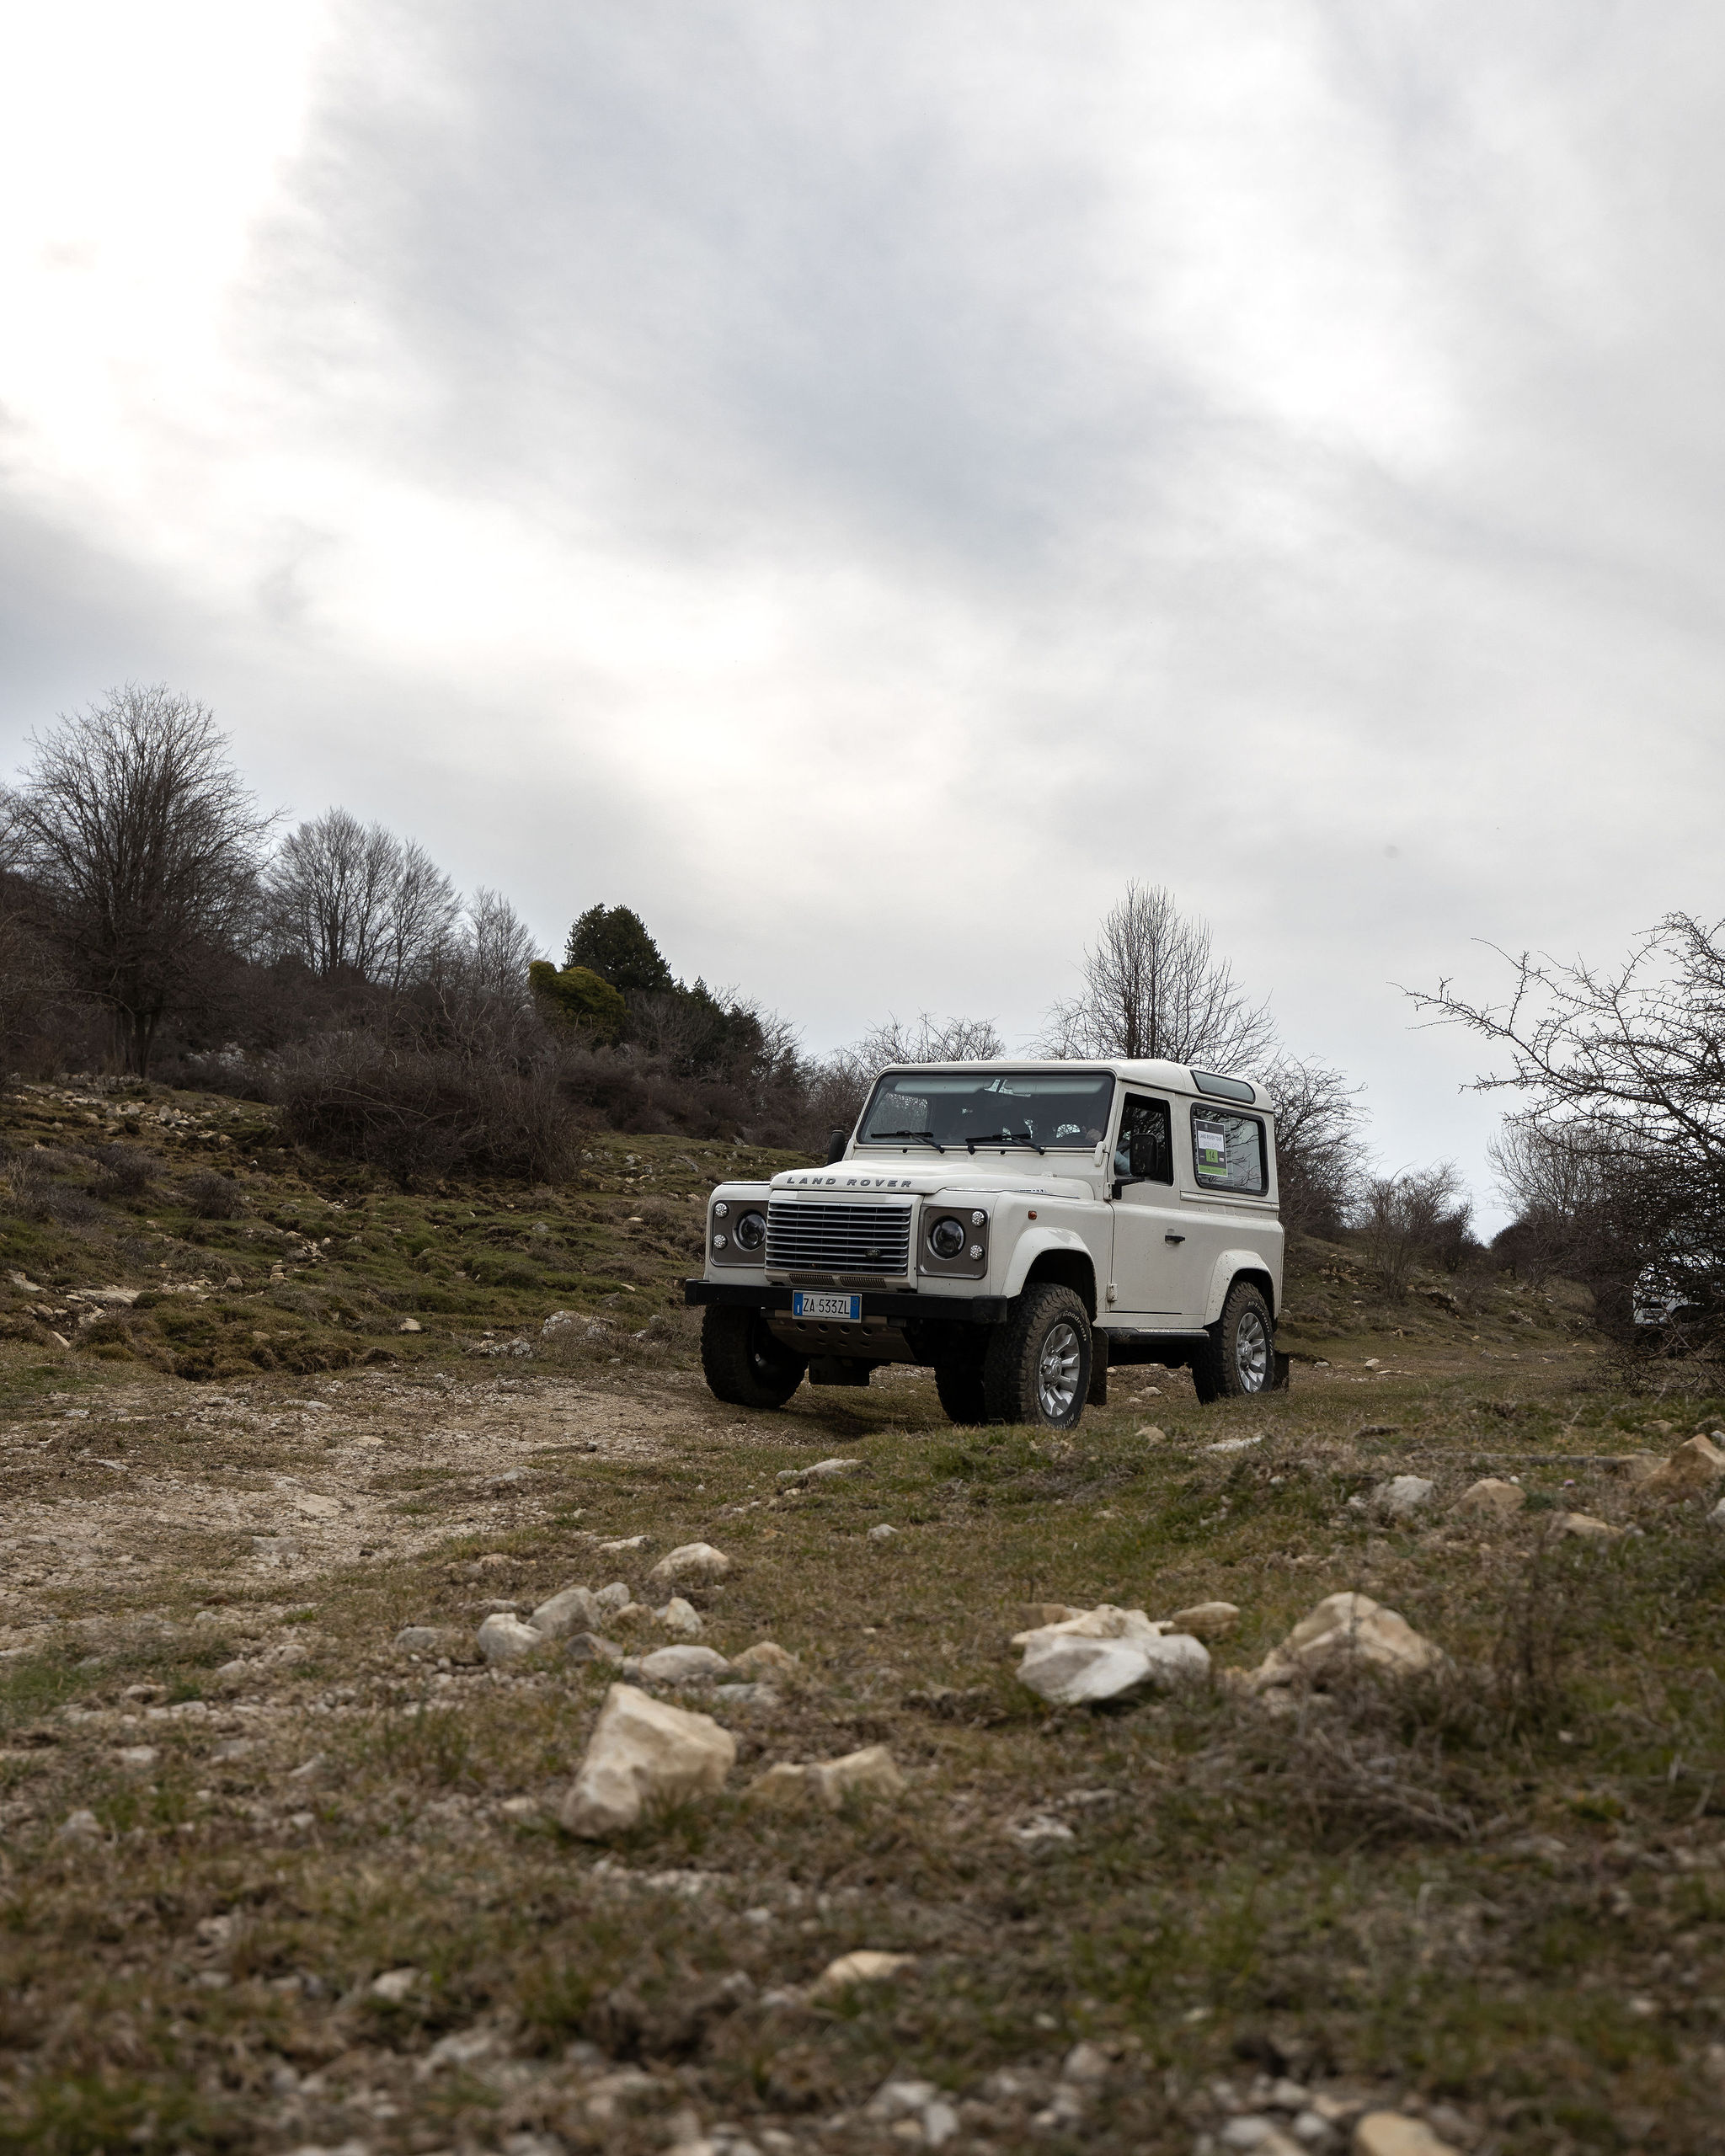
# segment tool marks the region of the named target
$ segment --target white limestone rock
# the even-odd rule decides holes
[[[585,1838],[601,1838],[634,1826],[647,1809],[719,1791],[735,1761],[736,1740],[710,1717],[671,1706],[630,1685],[617,1683],[609,1691],[577,1774],[560,1811],[565,1829]]]

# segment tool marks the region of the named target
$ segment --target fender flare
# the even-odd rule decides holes
[[[1022,1292],[1031,1267],[1039,1256],[1053,1251],[1073,1254],[1081,1257],[1091,1268],[1093,1280],[1097,1277],[1096,1256],[1084,1239],[1069,1229],[1038,1227],[1022,1236],[1015,1246],[1004,1285],[1004,1294],[1010,1299]]]
[[[1232,1249],[1222,1251],[1215,1261],[1203,1320],[1206,1326],[1220,1320],[1226,1297],[1234,1279],[1242,1273],[1259,1273],[1273,1284],[1276,1278],[1274,1269],[1258,1251],[1243,1249]],[[1270,1302],[1273,1321],[1277,1315],[1274,1285],[1267,1300]]]

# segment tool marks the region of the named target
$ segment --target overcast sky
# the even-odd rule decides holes
[[[1725,351],[1725,18],[1716,4],[1362,0],[878,0],[844,8],[781,0],[333,0],[0,3],[0,758],[15,766],[30,730],[125,679],[163,680],[215,707],[260,794],[297,817],[338,802],[421,839],[464,884],[501,887],[554,951],[574,912],[597,900],[635,905],[679,971],[754,992],[826,1047],[894,1010],[991,1015],[1022,1045],[1127,878],[1169,883],[1276,1011],[1287,1041],[1359,1076],[1388,1164],[1457,1156],[1484,1200],[1493,1105],[1459,1092],[1477,1058],[1461,1038],[1415,1030],[1394,983],[1493,985],[1481,940],[1607,958],[1669,908],[1718,911]]]

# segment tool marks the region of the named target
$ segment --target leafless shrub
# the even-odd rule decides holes
[[[93,1155],[102,1172],[96,1190],[100,1197],[123,1202],[137,1200],[144,1196],[163,1169],[159,1159],[143,1149],[114,1143],[97,1149]]]
[[[327,1038],[285,1061],[280,1086],[284,1135],[322,1154],[375,1164],[405,1186],[456,1171],[556,1182],[572,1176],[579,1161],[580,1125],[553,1080],[540,1071],[520,1071],[460,1054],[393,1048],[364,1034]]]
[[[280,953],[291,953],[325,979],[347,973],[398,991],[435,972],[455,942],[458,902],[453,885],[415,841],[403,841],[376,823],[364,827],[348,811],[335,808],[300,826],[285,840],[264,875],[271,946]]]
[[[26,1219],[40,1222],[51,1218],[51,1206],[56,1187],[44,1164],[29,1155],[15,1156],[7,1163],[6,1179],[14,1210]]]
[[[1368,1180],[1358,1206],[1357,1224],[1369,1262],[1384,1294],[1398,1299],[1406,1294],[1415,1267],[1423,1263],[1455,1270],[1467,1246],[1471,1207],[1462,1192],[1459,1173],[1452,1163],[1440,1163],[1429,1169]]]
[[[239,1218],[246,1209],[243,1193],[233,1179],[212,1169],[204,1168],[195,1171],[183,1184],[181,1196],[187,1209],[197,1218],[213,1220]]]

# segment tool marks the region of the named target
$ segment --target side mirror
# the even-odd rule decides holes
[[[1129,1139],[1129,1162],[1131,1177],[1135,1181],[1154,1179],[1158,1169],[1157,1149],[1150,1133],[1134,1132]]]
[[[831,1165],[843,1159],[848,1140],[848,1132],[841,1128],[836,1128],[829,1131],[826,1165]]]

